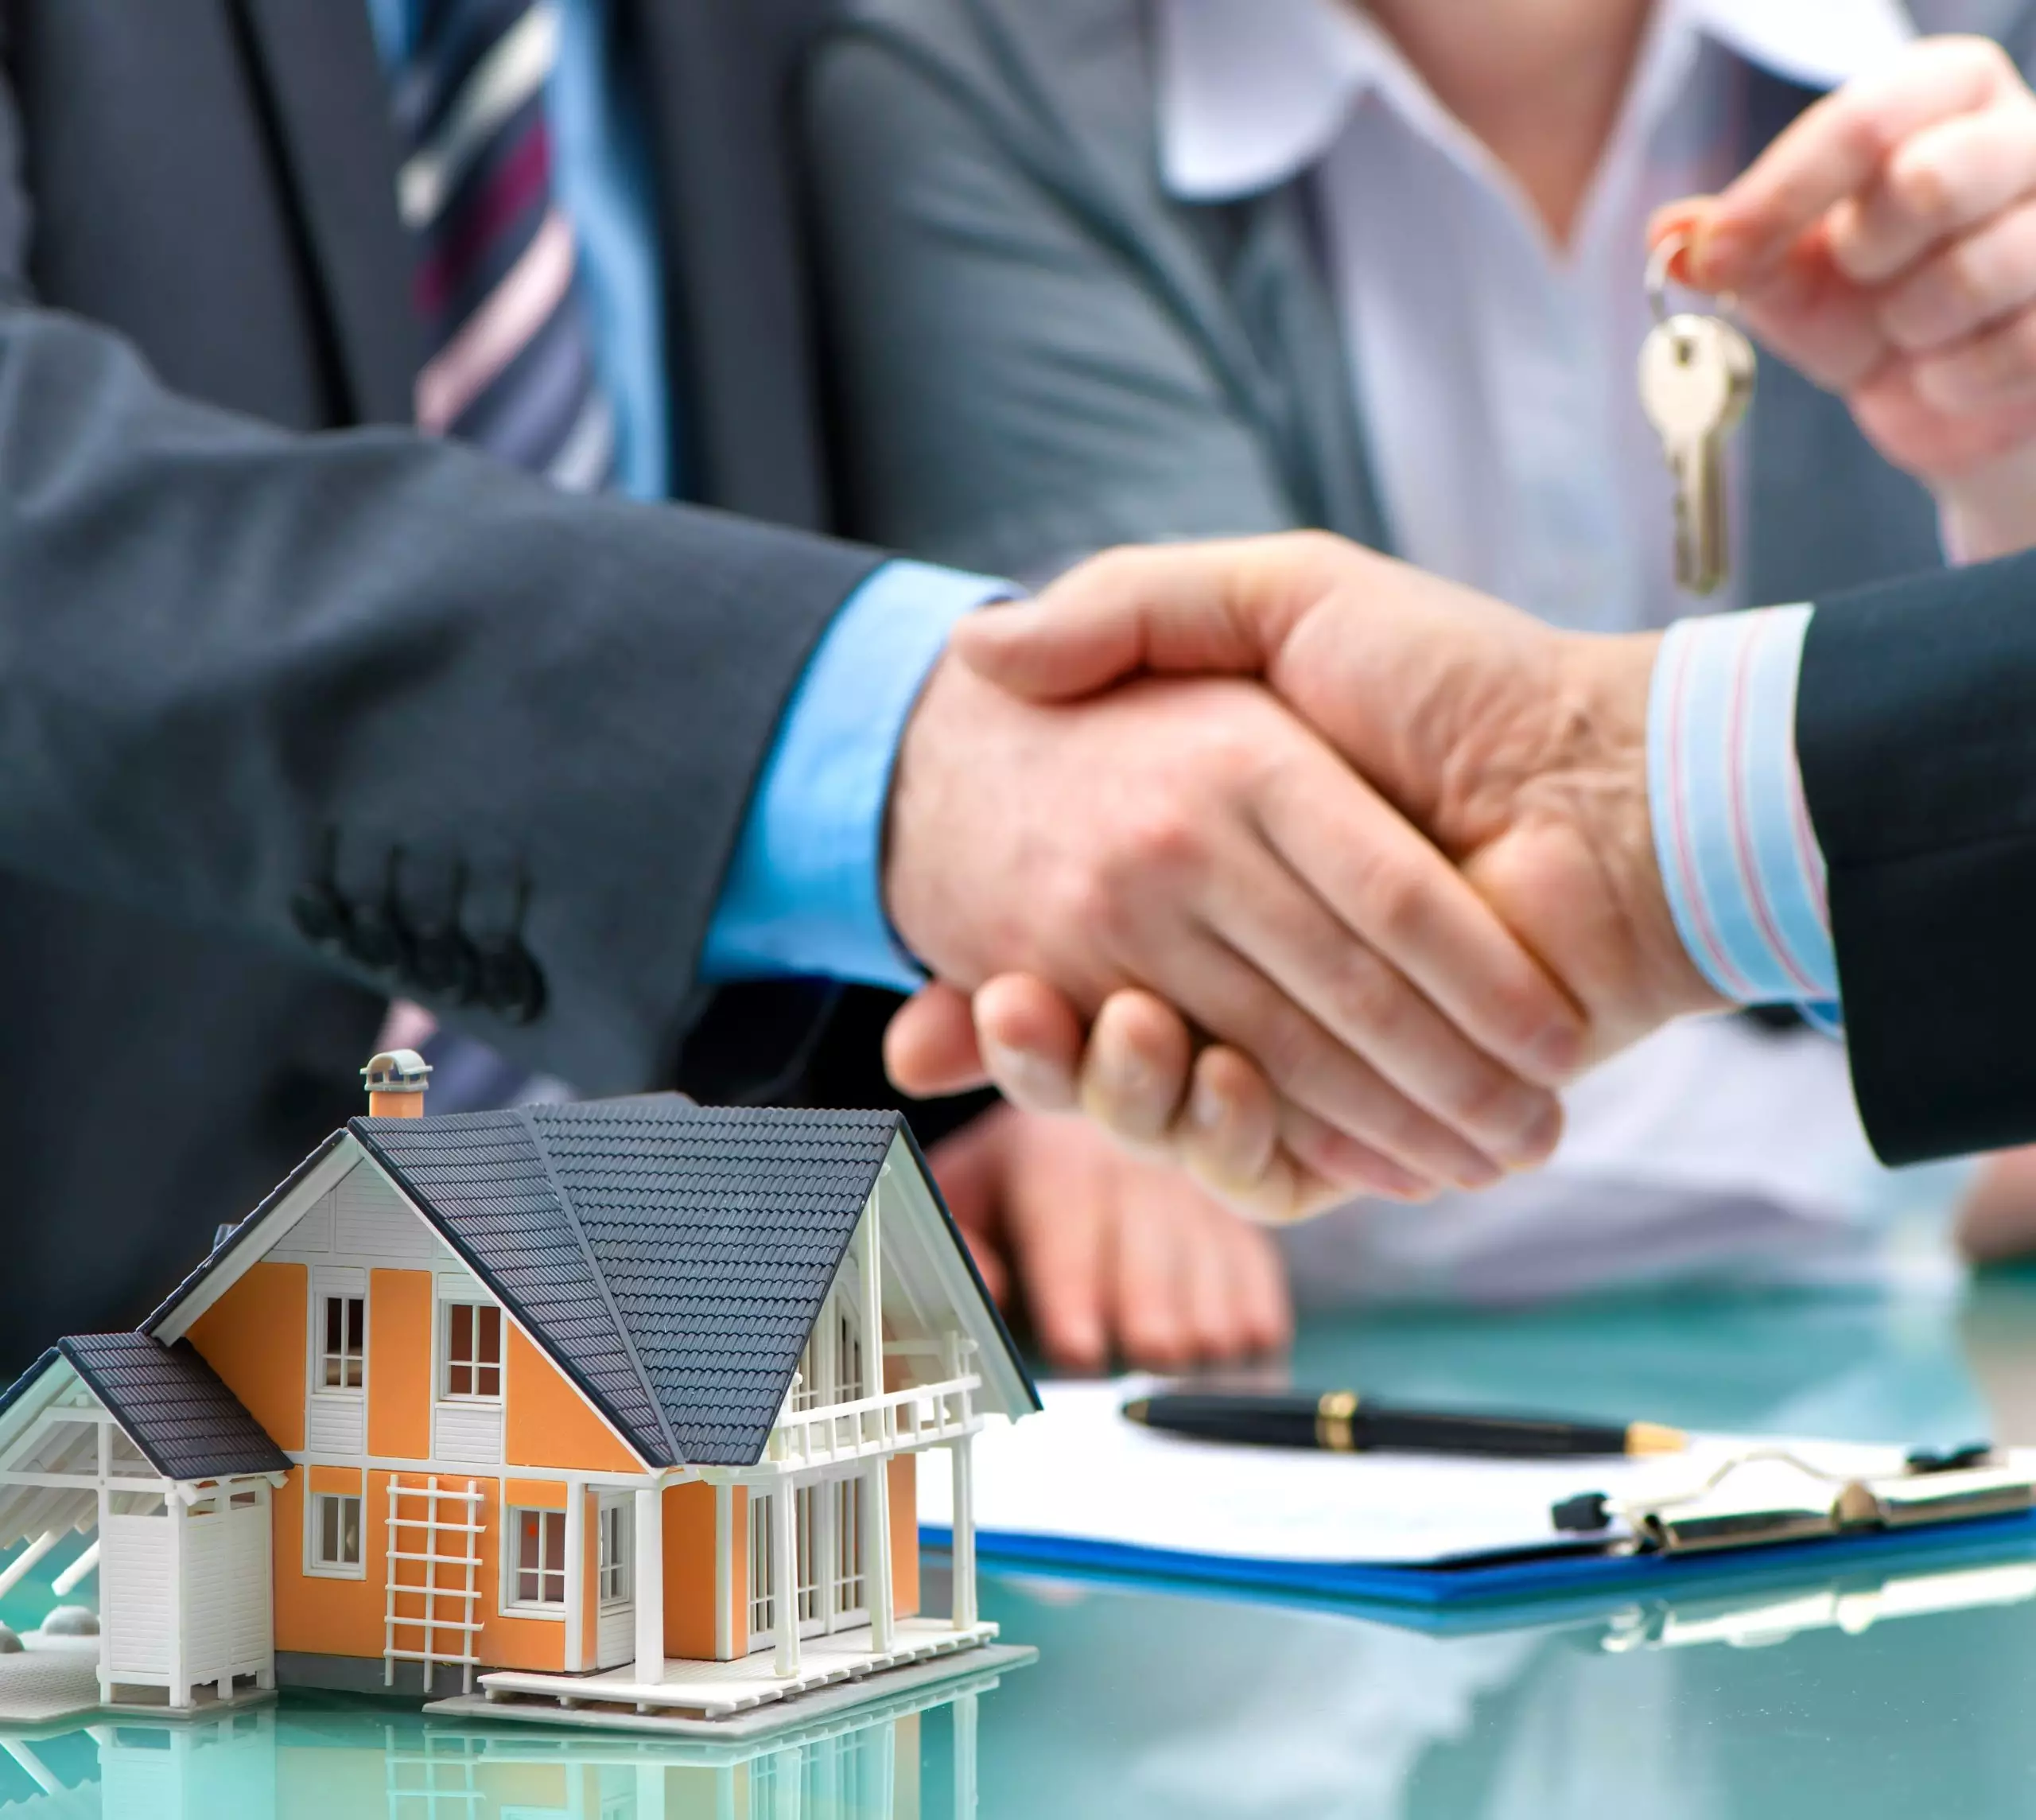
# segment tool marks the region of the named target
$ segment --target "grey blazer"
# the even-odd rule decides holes
[[[0,1382],[55,1335],[132,1322],[361,1099],[357,1071],[392,991],[421,997],[492,1042],[596,1091],[662,1083],[710,1003],[694,964],[758,767],[810,646],[876,558],[863,551],[703,511],[566,499],[475,456],[402,431],[420,354],[408,293],[414,258],[396,214],[387,95],[360,0],[0,0]],[[779,41],[795,41],[818,0],[616,0],[611,15],[643,72],[687,472],[716,504],[808,523],[822,515],[786,165],[773,142]],[[757,1035],[721,998],[720,1052]]]
[[[841,431],[841,484],[852,529],[934,558],[1001,572],[1042,573],[1117,541],[1245,534],[1315,524],[1387,546],[1362,418],[1315,243],[1304,184],[1221,207],[1183,205],[1164,191],[1156,164],[1145,9],[1140,0],[854,0],[811,64],[806,115]],[[1939,563],[1935,511],[1927,492],[1874,452],[1840,403],[1773,360],[1766,364],[1750,429],[1753,510],[1743,539],[1750,600],[1789,601]],[[1939,23],[1991,29],[2030,67],[2036,33],[2026,0],[1955,0]],[[1750,157],[1813,98],[1808,91],[1762,75],[1748,118]]]

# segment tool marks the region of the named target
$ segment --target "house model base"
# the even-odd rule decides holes
[[[703,1108],[670,1095],[425,1118],[425,1063],[401,1051],[369,1064],[371,1117],[350,1122],[235,1227],[138,1332],[64,1338],[0,1396],[0,1592],[74,1530],[93,1538],[58,1584],[98,1575],[99,1635],[34,1637],[0,1661],[0,1723],[42,1723],[89,1708],[207,1713],[294,1683],[439,1698],[431,1709],[557,1724],[749,1735],[1021,1659],[976,1612],[972,1445],[985,1418],[1035,1410],[1035,1391],[903,1122],[895,1114]],[[951,1475],[954,1514],[951,1612],[921,1612],[915,1484],[927,1468]]]

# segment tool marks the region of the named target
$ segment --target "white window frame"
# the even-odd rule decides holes
[[[748,1648],[752,1654],[770,1646],[775,1636],[775,1604],[774,1581],[775,1534],[771,1522],[772,1495],[779,1494],[749,1490],[748,1495]]]
[[[502,1549],[501,1612],[504,1614],[564,1620],[573,1591],[574,1565],[566,1549],[567,1512],[562,1510],[511,1505],[505,1511]],[[524,1519],[530,1517],[538,1519],[539,1585],[555,1573],[561,1585],[558,1600],[530,1600],[521,1596],[521,1548]],[[559,1538],[560,1569],[543,1569],[545,1537],[555,1523]],[[584,1556],[580,1568],[584,1573]]]
[[[366,1503],[360,1492],[309,1492],[305,1500],[305,1571],[309,1577],[363,1581],[366,1577]],[[326,1561],[321,1558],[324,1507],[330,1503],[349,1502],[357,1506],[356,1541],[359,1559],[353,1563]]]
[[[314,1284],[313,1384],[313,1394],[358,1400],[365,1397],[368,1353],[367,1298],[364,1292],[357,1293],[348,1288],[335,1289],[320,1282]],[[341,1351],[335,1355],[326,1345],[329,1309],[332,1304],[358,1303],[360,1311],[359,1382],[356,1385],[329,1385],[326,1381],[327,1363],[336,1357],[343,1361],[352,1356],[346,1350],[345,1314],[342,1312]]]
[[[609,1612],[633,1601],[634,1528],[633,1499],[624,1498],[596,1503],[596,1592],[598,1608]]]
[[[503,1404],[507,1372],[507,1321],[499,1304],[483,1297],[468,1298],[443,1295],[439,1297],[436,1367],[437,1400],[446,1404],[499,1406]],[[495,1371],[497,1386],[492,1392],[453,1390],[451,1385],[453,1368],[464,1363],[477,1374],[486,1368]],[[460,1309],[471,1310],[476,1349],[470,1360],[457,1361],[453,1356],[454,1317]],[[492,1367],[480,1359],[478,1341],[485,1314],[493,1315],[497,1334],[496,1359]]]

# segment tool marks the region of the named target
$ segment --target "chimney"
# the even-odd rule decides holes
[[[424,1099],[432,1068],[418,1052],[408,1048],[378,1053],[360,1071],[368,1090],[370,1116],[394,1118],[422,1118],[425,1111]]]

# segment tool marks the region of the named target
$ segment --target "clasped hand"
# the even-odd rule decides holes
[[[1654,640],[1577,639],[1401,563],[1323,535],[1112,554],[1078,570],[1036,602],[996,609],[962,625],[908,737],[893,803],[891,908],[901,932],[941,981],[900,1013],[887,1048],[894,1076],[908,1091],[943,1091],[987,1074],[1017,1105],[1046,1111],[1078,1105],[1129,1142],[1174,1157],[1218,1194],[1264,1219],[1291,1220],[1361,1192],[1416,1197],[1543,1161],[1559,1136],[1558,1086],[1573,1072],[1674,1015],[1715,1002],[1677,939],[1653,863],[1645,772],[1645,712]],[[973,733],[966,770],[937,762],[950,716]]]

